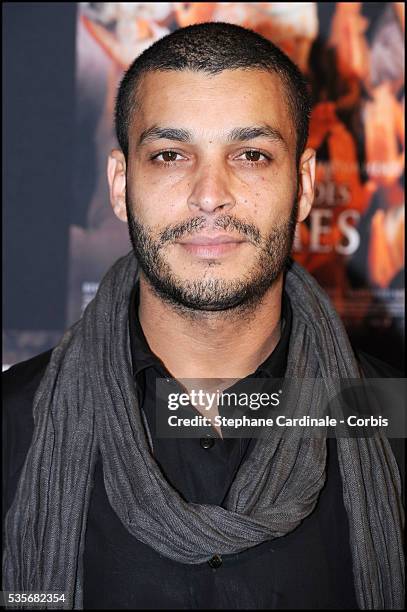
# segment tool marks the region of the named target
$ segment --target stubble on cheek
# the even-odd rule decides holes
[[[128,196],[126,202],[130,239],[136,256],[147,280],[152,288],[161,298],[178,307],[192,311],[219,311],[239,308],[243,311],[254,307],[283,270],[291,250],[294,234],[296,218],[296,206],[294,205],[289,219],[272,229],[268,236],[262,237],[259,230],[254,225],[246,223],[229,215],[217,218],[217,225],[223,229],[230,229],[243,234],[250,240],[254,253],[253,262],[241,265],[235,276],[231,273],[229,278],[221,278],[221,268],[222,262],[213,260],[204,263],[200,273],[196,266],[188,265],[188,260],[177,257],[176,272],[170,262],[172,258],[165,254],[166,247],[178,239],[197,232],[205,226],[207,220],[203,217],[195,217],[186,221],[169,226],[159,231],[155,231],[139,222],[133,212],[138,207],[133,207]]]

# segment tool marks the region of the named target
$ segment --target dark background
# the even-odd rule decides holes
[[[72,196],[73,136],[75,104],[75,53],[76,3],[3,3],[3,14],[3,327],[7,329],[63,329],[65,324],[68,254],[68,229]]]

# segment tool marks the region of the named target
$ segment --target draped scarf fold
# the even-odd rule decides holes
[[[208,561],[215,554],[233,554],[293,531],[314,509],[326,475],[326,440],[273,433],[257,440],[255,448],[238,470],[223,507],[186,502],[164,477],[151,452],[138,402],[132,371],[128,324],[128,308],[131,290],[138,278],[138,265],[131,252],[116,262],[105,276],[94,299],[87,307],[82,318],[66,332],[54,350],[33,402],[34,432],[12,504],[6,516],[3,568],[4,591],[62,591],[69,597],[58,609],[83,609],[83,550],[94,468],[99,452],[102,458],[105,488],[112,507],[130,534],[169,558],[189,565]],[[402,534],[403,520],[400,478],[396,462],[387,439],[378,432],[371,438],[338,438],[337,444],[345,507],[348,514],[355,589],[360,609],[402,609],[404,588]],[[284,280],[293,313],[286,377],[323,380],[329,395],[332,378],[360,378],[358,365],[341,321],[323,290],[303,268],[291,261]],[[317,416],[320,403],[319,386],[304,382],[296,401]]]

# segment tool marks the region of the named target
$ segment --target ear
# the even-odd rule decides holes
[[[303,153],[300,160],[299,169],[299,181],[298,204],[298,213],[297,222],[300,222],[307,218],[310,212],[314,200],[315,186],[316,154],[315,149],[307,148]]]
[[[113,149],[108,158],[107,169],[107,173],[109,188],[110,201],[116,216],[123,222],[127,222],[126,201],[126,163],[124,155],[122,151],[118,149]]]

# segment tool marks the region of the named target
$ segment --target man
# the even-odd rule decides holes
[[[7,436],[5,590],[65,592],[65,607],[136,609],[201,608],[240,609],[275,608],[400,608],[402,597],[400,474],[388,441],[380,435],[368,438],[312,439],[273,432],[260,439],[223,439],[221,428],[217,438],[166,439],[155,434],[155,388],[158,380],[277,378],[319,378],[330,393],[332,378],[360,377],[360,368],[342,326],[323,291],[303,269],[288,260],[296,224],[309,214],[314,194],[315,152],[306,148],[309,102],[304,79],[289,59],[271,43],[252,32],[230,24],[210,23],[181,29],[157,42],[132,63],[121,84],[116,103],[116,128],[120,148],[110,154],[107,171],[114,214],[128,223],[134,253],[118,261],[105,277],[93,302],[52,352],[10,369],[6,375]],[[297,404],[312,412],[320,409],[315,385],[303,384]],[[363,357],[364,374],[380,376],[380,370]]]

